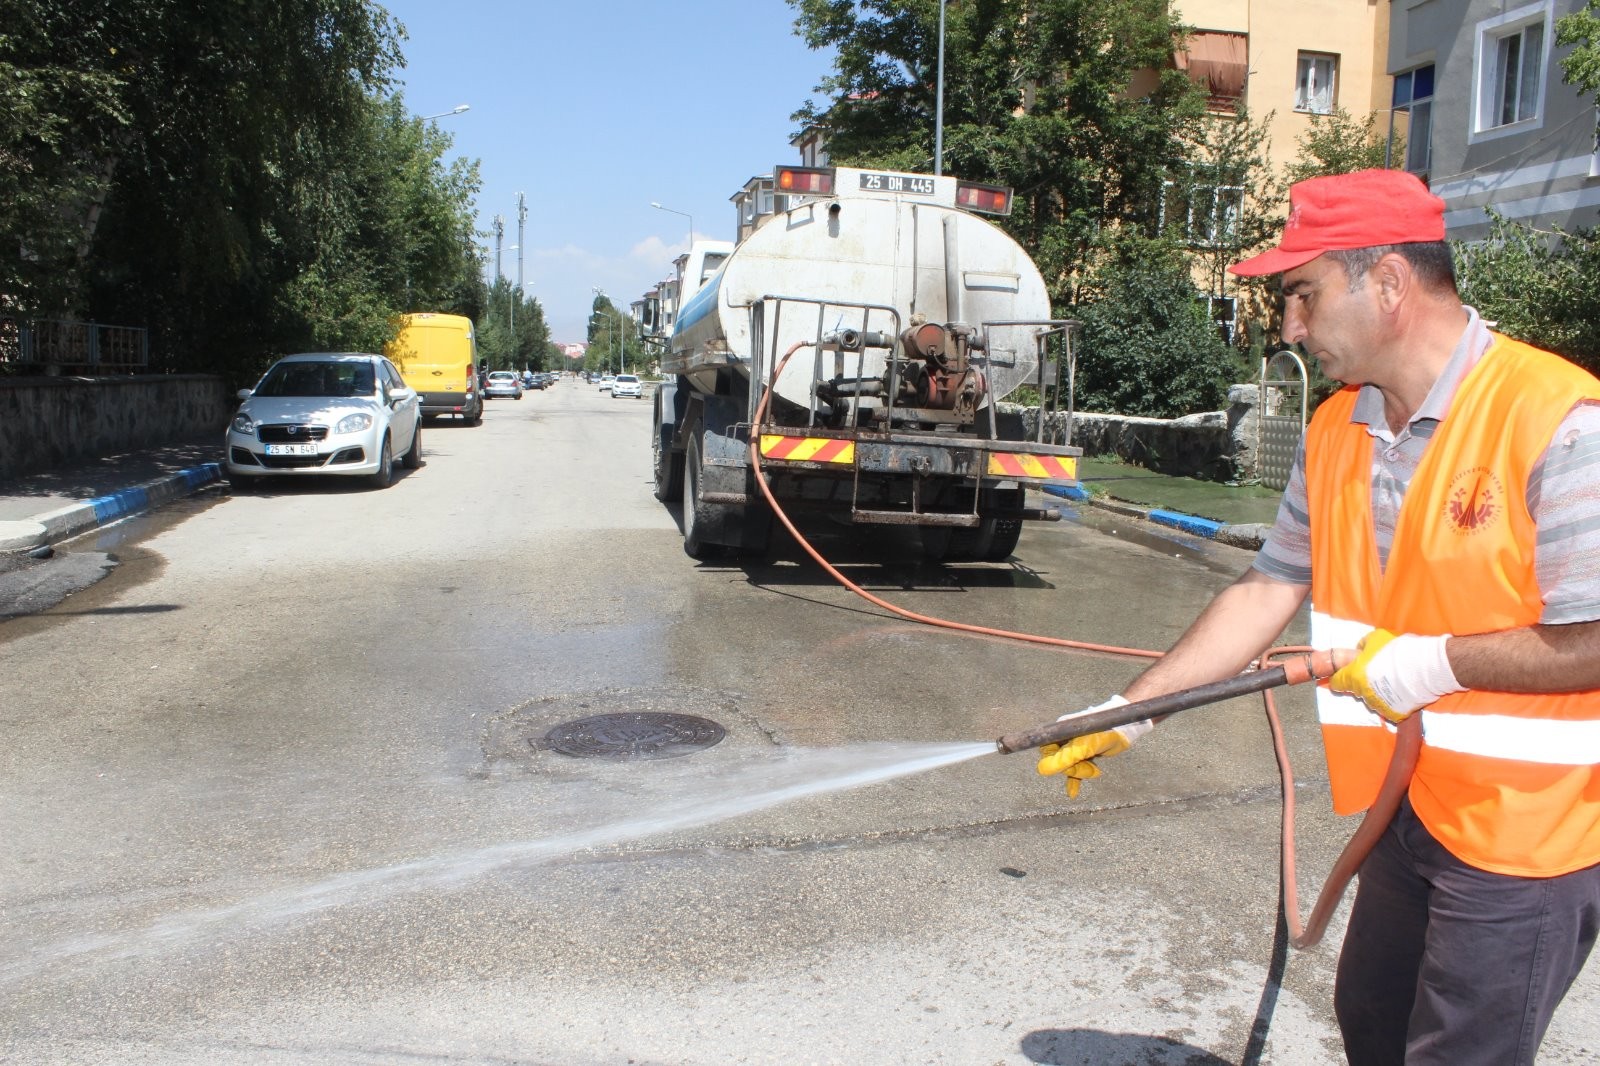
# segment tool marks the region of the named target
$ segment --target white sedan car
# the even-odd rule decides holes
[[[618,374],[612,385],[611,392],[613,398],[627,397],[642,398],[642,387],[641,382],[637,375],[631,374]]]
[[[266,477],[325,475],[364,476],[377,488],[391,484],[396,456],[407,470],[422,465],[420,397],[406,385],[394,365],[380,354],[323,353],[289,355],[273,365],[253,390],[240,390],[241,406],[227,430],[225,440],[225,470],[231,486],[241,490]]]

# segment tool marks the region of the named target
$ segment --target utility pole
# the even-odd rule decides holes
[[[519,191],[517,195],[517,218],[518,222],[517,235],[517,278],[515,290],[512,295],[510,319],[511,341],[514,367],[520,365],[520,349],[515,332],[515,310],[521,294],[523,282],[523,266],[524,230],[527,213],[524,193]]]
[[[504,217],[498,214],[493,217],[493,225],[495,241],[495,281],[497,282],[502,272],[502,244],[504,229]]]
[[[935,135],[934,176],[942,176],[943,148],[942,150],[944,109],[944,75],[946,8],[948,0],[940,0],[938,44]]]

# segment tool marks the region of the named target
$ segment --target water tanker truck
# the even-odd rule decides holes
[[[1044,440],[1042,418],[1028,441],[1019,415],[1001,413],[998,402],[1028,382],[1053,396],[1056,360],[1071,360],[1071,322],[1052,319],[1044,281],[1026,251],[977,211],[1009,211],[1010,190],[960,183],[956,178],[853,169],[779,166],[771,178],[779,209],[733,244],[698,241],[680,261],[669,328],[667,307],[647,297],[641,316],[643,332],[661,342],[663,382],[656,394],[652,432],[655,494],[661,501],[681,500],[684,544],[691,557],[765,550],[772,515],[755,481],[750,442],[756,440],[761,470],[784,511],[821,510],[850,522],[919,526],[923,554],[939,560],[1004,560],[1015,549],[1024,519],[1057,517],[1055,510],[1026,507],[1026,485],[1074,480],[1080,449]]]

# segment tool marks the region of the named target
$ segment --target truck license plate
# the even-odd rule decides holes
[[[860,190],[921,195],[933,195],[935,191],[935,180],[931,177],[887,173],[865,172],[860,175]]]

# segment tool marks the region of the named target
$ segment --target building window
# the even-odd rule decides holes
[[[1337,55],[1300,52],[1298,60],[1294,110],[1319,114],[1331,114],[1335,105],[1335,80],[1337,69]]]
[[[1475,133],[1498,131],[1519,124],[1537,124],[1541,116],[1548,49],[1550,6],[1548,0],[1478,23],[1475,56]]]
[[[1235,112],[1244,98],[1248,69],[1248,38],[1246,34],[1230,32],[1194,31],[1186,39],[1184,49],[1174,55],[1175,65],[1207,93],[1209,110]]]
[[[1236,335],[1237,298],[1227,296],[1203,295],[1196,298],[1206,309],[1209,317],[1216,328],[1220,339],[1230,346],[1234,343]]]
[[[1396,116],[1406,115],[1405,128],[1400,131],[1405,139],[1405,169],[1420,176],[1426,176],[1431,166],[1431,114],[1434,86],[1434,66],[1430,64],[1395,75],[1389,131],[1391,145],[1397,129]]]
[[[1168,180],[1163,183],[1164,194],[1159,224],[1162,229],[1183,220],[1185,242],[1192,247],[1227,248],[1235,242],[1244,199],[1244,186],[1193,181],[1189,184]]]

